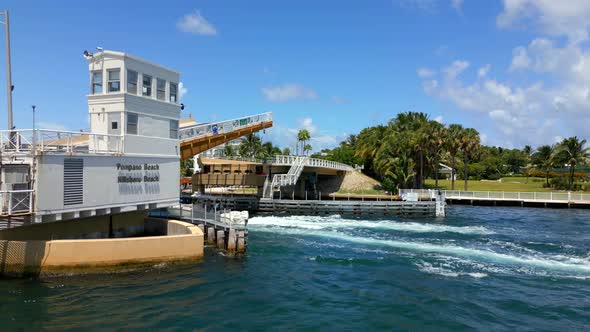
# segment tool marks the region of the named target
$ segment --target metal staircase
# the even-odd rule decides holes
[[[310,157],[294,157],[294,161],[289,169],[287,174],[278,174],[274,175],[270,184],[269,183],[269,178],[266,179],[263,190],[263,198],[273,198],[273,194],[275,190],[285,186],[294,186],[297,182],[309,158]]]

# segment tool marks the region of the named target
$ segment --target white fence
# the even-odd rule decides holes
[[[201,124],[197,124],[179,129],[179,138],[181,141],[206,136],[229,133],[241,128],[272,121],[272,113],[268,112],[251,116],[219,122]]]
[[[575,201],[586,202],[590,202],[590,194],[571,192],[512,192],[490,191],[475,191],[441,190],[442,194],[449,199],[464,199],[495,200],[528,201],[551,202],[570,202]],[[420,198],[424,198],[431,199],[435,197],[437,190],[429,189],[400,189],[399,193],[402,197],[409,193],[417,193]]]
[[[123,140],[122,136],[116,135],[107,135],[84,132],[54,130],[42,129],[25,129],[23,130],[4,130],[0,131],[0,149],[2,152],[25,153],[30,153],[34,151],[41,152],[80,153],[123,153]]]

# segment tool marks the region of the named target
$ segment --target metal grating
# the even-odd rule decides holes
[[[75,158],[68,158],[64,160],[64,195],[63,199],[64,203],[64,206],[82,204],[83,202],[83,170],[84,166],[83,159]]]

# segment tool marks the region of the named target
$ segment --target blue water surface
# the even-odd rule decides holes
[[[551,330],[555,331],[590,330],[590,210],[452,206],[446,218],[350,218],[338,216],[258,216],[250,219],[249,251],[244,257],[230,258],[210,249],[202,262],[195,265],[159,265],[131,272],[102,275],[67,276],[36,280],[0,279],[0,330],[138,330],[155,329],[178,330],[334,330],[421,330],[444,331],[480,330]]]

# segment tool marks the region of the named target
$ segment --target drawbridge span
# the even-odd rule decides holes
[[[245,135],[253,133],[272,127],[273,123],[272,118],[272,113],[264,113],[246,117],[213,123],[197,124],[185,127],[179,129],[179,136],[180,156],[181,160],[186,160],[200,153]]]

